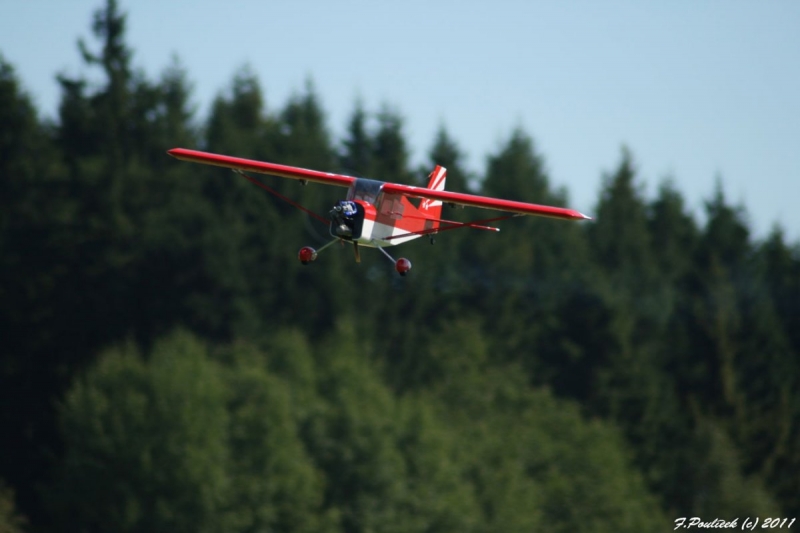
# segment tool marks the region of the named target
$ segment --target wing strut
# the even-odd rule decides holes
[[[385,241],[415,235],[429,235],[444,231],[466,227],[477,229],[493,231],[499,231],[499,228],[486,226],[483,224],[504,220],[511,218],[522,216],[521,214],[512,214],[504,216],[464,223],[452,221],[440,221],[445,224],[439,227],[419,231],[411,232],[385,237]]]
[[[298,203],[279,193],[261,182],[255,178],[238,169],[233,169],[234,172],[242,176],[249,181],[296,208],[310,215],[327,226],[331,221],[310,210]]]

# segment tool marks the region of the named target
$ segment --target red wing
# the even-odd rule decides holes
[[[237,170],[248,171],[288,178],[346,187],[350,186],[356,178],[337,174],[329,173],[289,166],[264,162],[181,148],[175,148],[168,151],[168,154],[180,160],[223,167]]]
[[[410,197],[437,200],[446,203],[524,214],[571,220],[590,220],[591,218],[575,210],[564,208],[547,206],[462,193],[435,190],[424,188],[392,183],[386,183],[383,187],[383,193],[403,194]]]

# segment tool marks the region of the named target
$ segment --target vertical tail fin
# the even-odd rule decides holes
[[[438,165],[435,168],[430,174],[427,188],[440,191],[445,190],[446,174],[446,168]],[[419,211],[428,217],[438,220],[441,216],[442,202],[437,200],[423,199],[420,204]],[[435,225],[438,226],[438,221]]]

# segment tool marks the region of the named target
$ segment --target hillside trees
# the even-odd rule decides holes
[[[632,497],[642,491],[642,482],[619,445],[620,436],[613,427],[583,420],[577,408],[540,391],[528,391],[524,381],[510,380],[500,368],[491,372],[495,378],[476,382],[480,393],[459,386],[446,396],[426,393],[397,397],[383,382],[375,362],[354,348],[359,339],[345,325],[308,352],[285,330],[267,352],[242,342],[212,352],[194,335],[177,331],[158,341],[145,357],[129,342],[107,351],[70,387],[60,412],[66,451],[50,499],[63,531],[183,531],[202,530],[257,531],[265,528],[280,531],[526,531],[544,524],[559,531],[572,531],[586,524],[598,531],[655,531],[663,521],[652,498]]]
[[[77,380],[66,396],[61,419],[66,450],[55,503],[65,530],[178,531],[219,530],[224,502],[227,425],[229,415],[225,409],[225,391],[215,369],[204,359],[201,346],[190,338],[178,336],[156,345],[149,363],[143,362],[135,347],[128,345],[104,354],[84,380]]]
[[[50,353],[53,338],[58,336],[60,327],[57,322],[61,311],[58,300],[59,286],[67,278],[63,266],[54,260],[61,247],[59,240],[66,232],[63,227],[71,218],[75,202],[62,200],[67,185],[63,169],[56,161],[57,153],[48,141],[49,131],[40,121],[33,104],[21,85],[12,66],[0,55],[0,334],[3,340],[0,352],[0,423],[2,427],[0,434],[0,476],[12,486],[26,513],[30,510],[24,503],[35,499],[34,486],[25,479],[41,479],[47,475],[47,465],[43,461],[41,446],[34,446],[35,442],[49,442],[55,437],[51,403],[54,394],[64,383],[59,360]]]
[[[773,333],[770,344],[770,357],[764,366],[758,369],[760,376],[748,376],[745,381],[755,380],[747,385],[759,406],[772,402],[772,407],[765,411],[764,424],[765,433],[769,436],[766,454],[753,450],[751,458],[762,458],[759,470],[775,487],[782,500],[791,508],[799,508],[797,478],[794,474],[800,467],[800,433],[798,423],[800,419],[800,397],[796,381],[800,373],[797,364],[797,354],[799,350],[800,332],[798,328],[800,317],[800,246],[786,243],[783,230],[777,226],[758,250],[757,264],[762,279],[759,310],[766,313],[767,325]],[[771,303],[775,311],[763,309]],[[776,321],[782,325],[776,333]],[[762,313],[758,313],[757,320],[762,320]],[[753,351],[753,343],[747,346]],[[762,387],[771,387],[768,391]]]

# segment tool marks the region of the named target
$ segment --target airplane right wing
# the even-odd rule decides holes
[[[393,183],[385,183],[382,189],[384,193],[399,194],[414,198],[418,198],[441,201],[445,203],[482,208],[521,214],[541,216],[552,218],[571,220],[591,220],[591,218],[575,210],[566,208],[547,206],[516,201],[449,191],[438,190]]]

